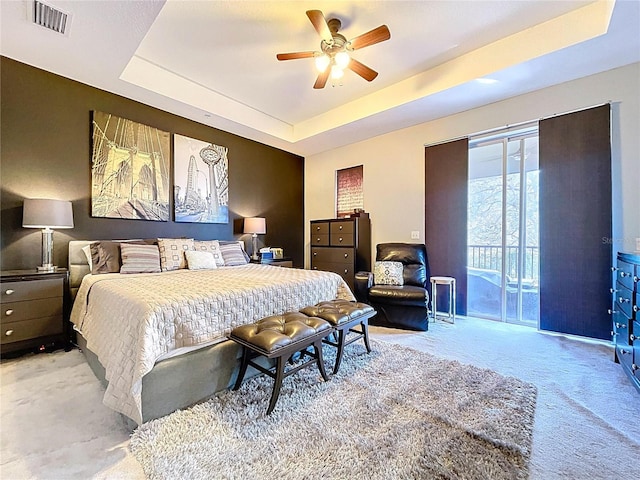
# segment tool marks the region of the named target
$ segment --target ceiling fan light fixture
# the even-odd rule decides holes
[[[335,54],[335,62],[338,67],[342,69],[344,69],[348,66],[351,59],[349,55],[346,51],[341,51]]]
[[[344,71],[337,65],[332,65],[331,70],[331,78],[335,80],[342,78],[344,74]]]
[[[329,65],[331,60],[329,56],[326,54],[322,54],[315,57],[315,63],[316,67],[319,72],[323,72],[327,69]]]

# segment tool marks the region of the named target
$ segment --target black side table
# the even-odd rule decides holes
[[[68,319],[68,282],[69,275],[67,269],[60,268],[51,272],[39,272],[35,270],[12,270],[0,272],[0,302],[1,306],[0,329],[1,354],[32,349],[43,351],[49,346],[61,343],[68,349],[70,345],[70,331]]]

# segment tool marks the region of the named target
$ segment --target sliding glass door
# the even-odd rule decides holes
[[[536,126],[470,140],[469,145],[468,223],[467,233],[468,255],[467,267],[468,315],[476,316],[538,327],[539,318],[538,185],[538,138]]]

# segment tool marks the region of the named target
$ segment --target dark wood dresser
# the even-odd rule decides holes
[[[4,354],[24,350],[35,349],[44,350],[48,345],[63,343],[67,348],[69,336],[67,327],[66,298],[68,287],[68,271],[64,269],[59,269],[53,272],[38,272],[34,270],[18,270],[4,271],[0,272],[1,306],[1,336],[0,353]]]
[[[335,272],[342,276],[353,292],[355,273],[359,271],[371,271],[371,244],[370,221],[367,213],[349,218],[336,219],[314,220],[310,222],[311,268],[315,270],[321,270]]]
[[[613,297],[613,307],[611,311],[613,318],[613,340],[615,344],[615,361],[620,364],[636,389],[640,390],[640,316],[638,312],[640,308],[640,254],[618,253],[616,265],[613,269],[615,276],[614,284],[611,290]]]

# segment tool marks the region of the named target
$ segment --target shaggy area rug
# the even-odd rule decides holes
[[[132,435],[130,447],[149,478],[156,479],[190,478],[263,479],[367,478],[372,479],[527,479],[537,389],[531,384],[487,370],[442,359],[404,347],[373,341],[370,355],[359,344],[348,347],[338,374],[323,382],[316,368],[307,368],[285,379],[277,405],[270,416],[265,415],[272,388],[272,379],[262,375],[245,382],[240,390],[224,392],[206,402],[140,426]],[[325,349],[328,366],[333,359],[330,349]]]

